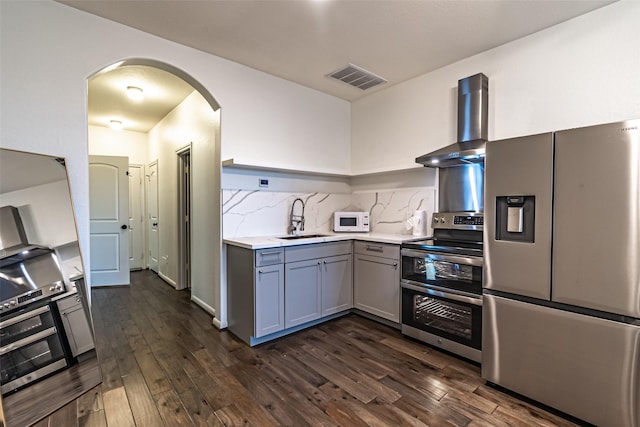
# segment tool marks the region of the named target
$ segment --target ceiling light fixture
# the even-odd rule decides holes
[[[127,87],[126,91],[129,98],[133,100],[138,101],[143,100],[144,96],[143,90],[139,87],[133,86],[127,86]]]
[[[118,131],[123,129],[123,125],[122,121],[118,120],[110,120],[109,125],[110,128],[114,130],[118,130]]]

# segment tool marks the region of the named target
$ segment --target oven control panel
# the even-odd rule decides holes
[[[475,230],[483,230],[484,221],[483,212],[445,212],[443,213],[434,213],[432,219],[432,227],[442,229],[452,229]]]

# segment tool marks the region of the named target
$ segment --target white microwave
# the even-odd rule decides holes
[[[369,232],[369,212],[347,212],[341,211],[334,213],[334,232]]]

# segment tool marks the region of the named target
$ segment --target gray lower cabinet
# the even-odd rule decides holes
[[[228,327],[231,332],[250,345],[255,344],[252,340],[284,330],[284,250],[278,248],[272,249],[254,250],[228,245],[226,253],[227,257],[227,287]]]
[[[351,240],[343,242],[322,243],[289,247],[285,248],[285,309],[286,327],[290,327],[353,308],[352,245]]]
[[[321,318],[321,272],[320,268],[321,260],[307,260],[287,263],[285,273],[285,327],[287,328],[302,324],[317,319]]]
[[[294,328],[353,308],[353,258],[351,241],[344,241],[291,246],[284,248],[253,250],[227,244],[227,287],[228,329],[251,346],[268,340],[269,335],[279,336],[286,333],[288,328]]]
[[[56,302],[58,306],[66,336],[73,356],[78,356],[94,348],[94,344],[92,332],[79,294],[75,294],[59,300]]]
[[[255,338],[260,337],[283,330],[285,327],[284,309],[285,305],[284,294],[284,268],[283,264],[278,264],[255,268]]]
[[[291,327],[353,308],[352,263],[352,254],[336,256],[286,263],[285,280],[285,328]]]
[[[320,265],[322,280],[322,301],[321,306],[322,316],[326,316],[353,308],[353,280],[352,255],[348,254],[322,259]]]
[[[400,323],[400,249],[399,245],[360,242],[356,241],[354,245],[354,307],[363,311],[396,323]]]

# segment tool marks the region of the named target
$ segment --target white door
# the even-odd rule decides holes
[[[100,286],[130,284],[129,265],[128,196],[129,185],[127,157],[98,156],[90,156],[89,162],[90,182],[90,247],[91,280],[92,286]]]
[[[158,273],[159,269],[159,259],[158,214],[158,167],[157,160],[149,165],[148,170],[148,187],[147,198],[148,220],[148,232],[149,256],[148,263],[151,270]]]
[[[129,165],[129,266],[130,270],[138,270],[144,268],[144,215],[143,210],[144,206],[143,191],[143,165]]]

